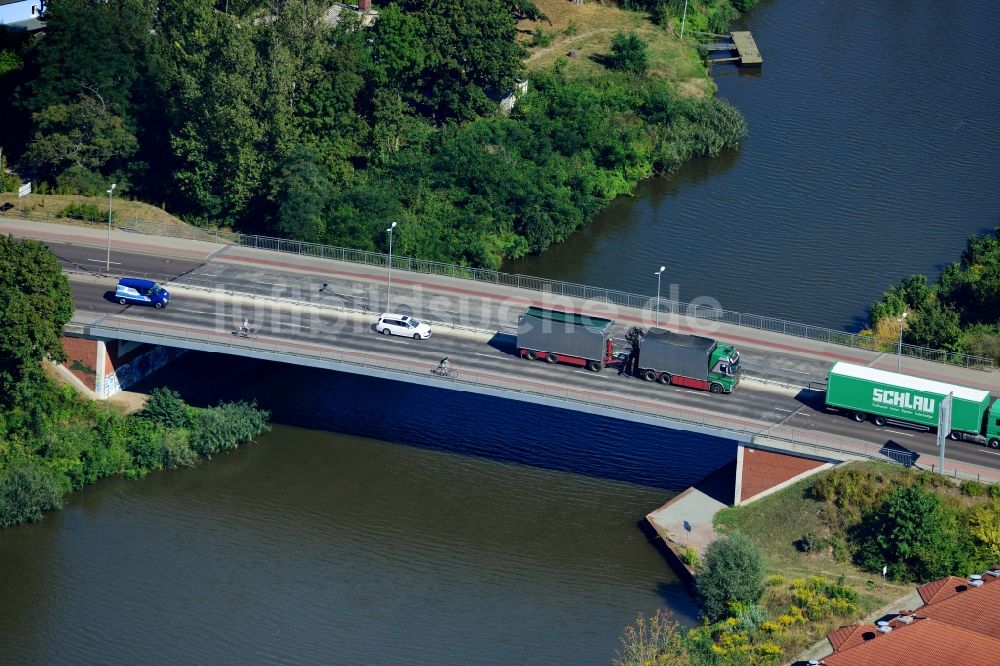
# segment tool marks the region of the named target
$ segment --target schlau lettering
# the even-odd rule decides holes
[[[873,403],[888,406],[896,406],[908,411],[920,412],[931,415],[934,413],[936,401],[935,399],[922,396],[915,396],[908,392],[887,390],[876,388],[873,391]]]

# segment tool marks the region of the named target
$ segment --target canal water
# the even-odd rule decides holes
[[[721,96],[735,104],[747,119],[750,133],[737,152],[687,165],[676,176],[643,182],[632,198],[620,198],[593,223],[544,254],[508,264],[507,271],[654,295],[658,284],[654,272],[664,264],[663,296],[673,283],[682,302],[708,295],[725,308],[829,327],[857,330],[866,319],[867,306],[889,286],[914,272],[936,276],[944,265],[958,258],[969,234],[988,232],[1000,224],[1000,94],[1000,68],[978,48],[990,28],[1000,24],[1000,3],[988,0],[881,2],[858,0],[806,2],[764,0],[741,26],[752,31],[765,61],[758,73],[720,65],[712,72]]]
[[[39,524],[0,531],[0,652],[5,663],[273,662],[404,664],[607,664],[621,630],[636,614],[666,607],[687,623],[696,611],[641,526],[642,516],[732,452],[719,440],[672,439],[659,432],[571,414],[326,373],[191,354],[146,386],[170,383],[196,403],[236,397],[256,398],[275,412],[276,427],[251,446],[191,469],[153,475],[138,482],[110,480],[71,497],[67,507]],[[1000,23],[997,4],[983,1],[876,3],[856,1],[804,3],[764,1],[747,20],[766,58],[761,73],[715,70],[720,91],[747,115],[751,132],[740,151],[691,165],[673,178],[651,181],[560,247],[509,270],[654,294],[653,270],[666,263],[664,287],[676,282],[684,301],[708,294],[726,307],[831,326],[857,326],[867,303],[889,284],[912,272],[935,272],[959,253],[968,234],[998,225],[998,73],[976,48],[985,28]]]
[[[645,514],[735,455],[732,443],[710,438],[694,439],[586,415],[395,382],[192,352],[147,384],[171,383],[194,403],[253,396],[274,413],[275,428],[248,447],[189,469],[154,474],[140,481],[110,480],[72,496],[66,508],[39,523],[0,531],[0,583],[5,602],[0,613],[0,643],[5,663],[295,662],[353,664],[605,664],[616,650],[619,631],[641,613],[668,606],[683,623],[694,623],[698,611],[641,524]]]

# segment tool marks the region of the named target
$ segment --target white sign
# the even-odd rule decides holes
[[[29,183],[23,184],[19,187],[18,196],[21,197],[25,196],[31,193],[32,187],[31,181],[27,182]]]

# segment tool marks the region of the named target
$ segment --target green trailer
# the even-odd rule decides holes
[[[1000,427],[991,407],[991,396],[989,392],[838,361],[829,371],[826,398],[826,405],[847,412],[859,423],[870,418],[879,426],[894,422],[921,427],[928,429],[937,427],[941,402],[950,393],[952,397],[951,438],[987,442],[992,446],[1000,447]]]

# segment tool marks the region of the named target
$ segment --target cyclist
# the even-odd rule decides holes
[[[246,337],[249,336],[252,331],[251,325],[247,318],[244,318],[239,330],[239,335]]]
[[[437,370],[438,374],[445,375],[445,376],[450,375],[451,367],[451,363],[448,356],[440,361]]]

